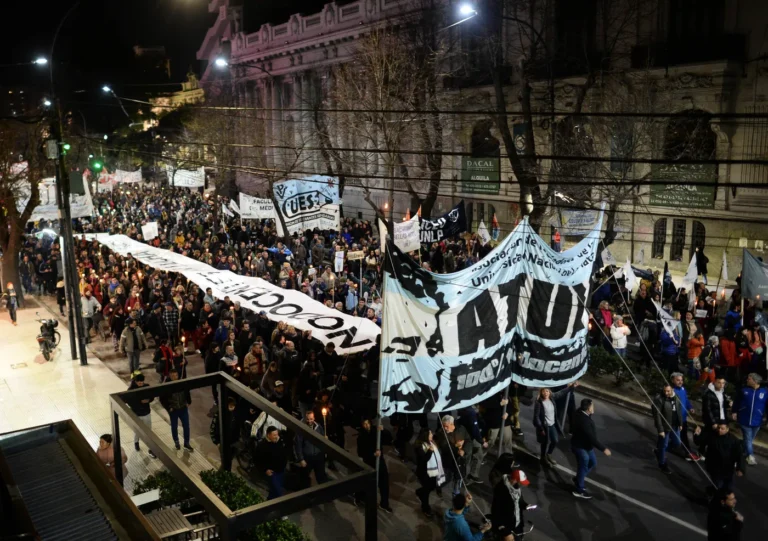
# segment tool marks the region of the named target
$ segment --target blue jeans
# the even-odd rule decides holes
[[[657,442],[657,457],[659,466],[662,466],[666,464],[666,453],[669,449],[678,447],[680,444],[680,433],[678,429],[673,431],[665,431],[663,437],[658,435]]]
[[[178,434],[178,421],[181,420],[183,431],[184,445],[189,445],[190,439],[190,429],[188,408],[186,407],[180,409],[176,409],[170,412],[170,421],[173,439],[175,443],[179,443]]]
[[[577,462],[576,486],[579,492],[585,492],[584,481],[589,472],[596,466],[596,457],[594,449],[588,451],[578,447],[572,446],[572,451],[576,458]]]
[[[753,445],[753,441],[759,432],[760,426],[752,427],[741,425],[741,427],[743,434],[743,439],[746,456],[750,456],[754,454]]]
[[[614,348],[616,352],[622,359],[626,359],[626,348]]]
[[[559,436],[556,425],[544,427],[545,435],[540,444],[540,458],[543,459],[547,455],[552,454],[559,440]]]
[[[269,484],[268,500],[270,500],[285,495],[284,482],[284,472],[273,472],[271,476],[268,476],[268,486]]]

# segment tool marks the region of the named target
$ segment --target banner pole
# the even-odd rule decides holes
[[[722,278],[723,266],[723,262],[721,261],[720,275],[717,283],[715,292],[716,294],[716,298],[718,297],[719,293],[718,294],[719,288],[719,286]]]
[[[500,457],[502,453],[503,447],[504,433],[505,421],[506,421],[505,417],[507,414],[507,406],[509,398],[509,385],[505,388],[504,395],[504,399],[505,403],[503,405],[501,421],[501,425],[499,433],[499,446],[498,457]]]
[[[382,356],[384,344],[380,334],[380,348],[378,374],[377,393],[377,414],[376,451],[380,452],[381,446],[381,433],[383,429],[381,409],[382,386],[383,382],[382,377],[382,366],[383,368]],[[384,312],[386,305],[385,289],[386,279],[386,263],[382,267],[382,287],[380,295],[382,300],[382,322],[385,321]],[[376,471],[376,486],[378,491],[379,482],[380,462],[381,456],[377,456],[375,465]],[[387,249],[386,235],[382,244],[385,254]]]

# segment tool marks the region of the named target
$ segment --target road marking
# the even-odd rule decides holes
[[[708,535],[707,531],[702,529],[687,522],[625,494],[591,479],[586,478],[585,482],[628,502],[636,505],[648,511],[671,521],[702,536],[707,537]],[[559,464],[554,466],[559,470],[568,474],[573,477],[577,474],[570,469]],[[539,457],[516,444],[514,448],[535,458]]]

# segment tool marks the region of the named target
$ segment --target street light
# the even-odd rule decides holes
[[[228,66],[229,64],[225,58],[221,57],[217,57],[214,62],[215,66],[219,68],[223,68]]]
[[[110,86],[106,85],[105,84],[102,88],[102,92],[103,91],[106,93],[113,93],[113,91]]]
[[[48,61],[45,57],[39,57],[34,60],[34,62],[35,64],[40,65],[45,65],[49,62]]]
[[[473,6],[474,5],[472,5],[468,3],[464,3],[459,6],[459,14],[466,17],[477,14],[477,12]]]
[[[46,107],[50,107],[52,104],[52,102],[48,99],[47,98],[43,100],[43,105]]]

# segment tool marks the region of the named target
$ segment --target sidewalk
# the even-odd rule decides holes
[[[640,391],[633,388],[636,384],[632,382],[624,384],[621,388],[601,381],[597,378],[587,375],[579,381],[579,392],[585,395],[605,401],[644,415],[651,416],[651,408],[648,402],[632,395],[640,395]],[[768,434],[763,429],[753,441],[753,445],[756,455],[768,457]],[[701,402],[697,400],[691,400],[697,412],[693,417],[696,422],[701,423]],[[741,430],[735,422],[731,422],[731,431],[736,437],[742,438]],[[696,426],[689,423],[691,431]]]
[[[112,432],[108,394],[126,390],[127,384],[116,375],[89,350],[88,366],[81,366],[78,360],[71,360],[68,329],[60,322],[58,329],[61,335],[61,342],[51,362],[46,362],[41,355],[36,340],[40,325],[36,321],[36,310],[45,319],[53,316],[45,308],[46,303],[54,304],[52,298],[33,297],[36,302],[44,301],[39,308],[29,308],[18,311],[18,326],[12,326],[7,311],[0,312],[0,334],[3,354],[0,358],[0,434],[71,418],[92,447],[97,448],[100,435]],[[161,461],[148,457],[146,445],[142,444],[140,453],[135,451],[133,445],[133,433],[126,424],[121,424],[122,446],[128,457],[125,490],[131,495],[134,482],[143,480],[150,474],[162,468]],[[154,431],[166,445],[173,446],[167,415],[159,403],[152,404],[152,423]],[[215,467],[199,452],[190,453],[177,451],[178,456],[196,473]],[[194,438],[191,445],[196,446]]]

